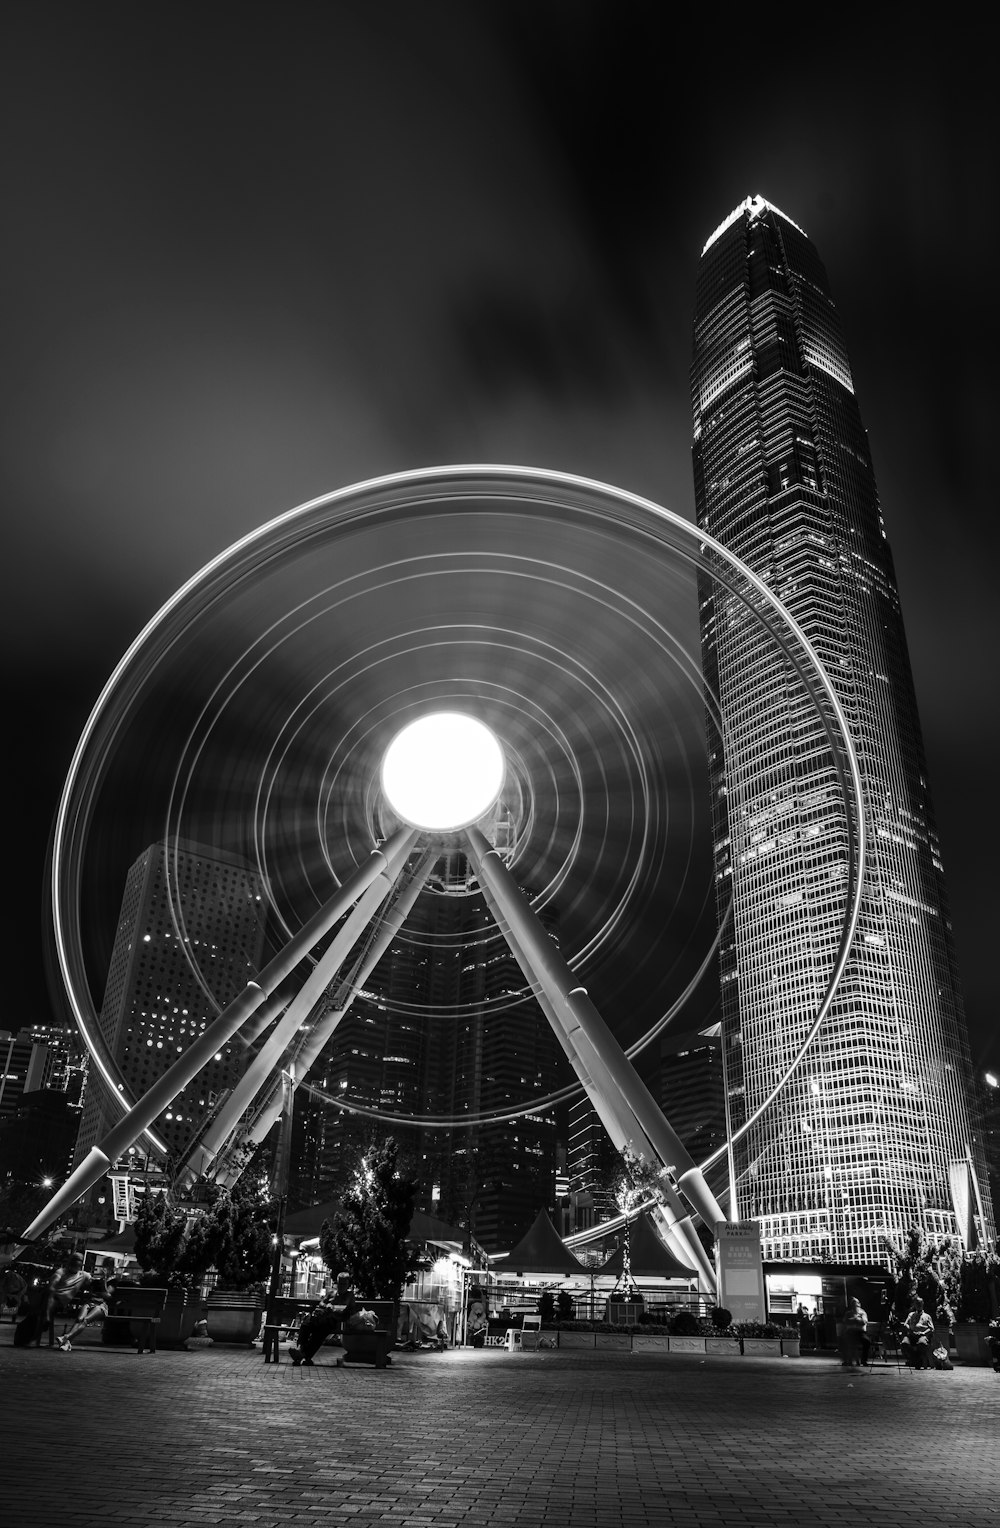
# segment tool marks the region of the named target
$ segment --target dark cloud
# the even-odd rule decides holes
[[[49,821],[78,730],[116,658],[170,593],[230,542],[294,503],[366,476],[449,460],[506,460],[575,470],[637,490],[691,514],[688,372],[695,271],[703,240],[742,197],[760,191],[802,224],[821,250],[843,318],[899,576],[973,1027],[983,1046],[993,1028],[981,798],[1000,739],[984,690],[997,650],[991,445],[996,415],[996,159],[987,53],[941,27],[933,37],[875,13],[858,33],[831,16],[821,49],[801,34],[727,12],[684,29],[664,7],[507,3],[495,6],[308,8],[22,5],[8,17],[0,93],[5,149],[0,447],[7,573],[0,613],[9,708],[27,747],[9,762],[29,950],[37,938],[37,882]],[[19,1006],[37,1002],[36,962],[25,958],[17,974]]]

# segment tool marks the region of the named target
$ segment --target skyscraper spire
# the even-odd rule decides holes
[[[758,195],[743,201],[707,240],[699,267],[692,367],[693,457],[698,525],[732,549],[774,589],[816,647],[844,705],[861,763],[872,844],[858,939],[831,1015],[783,1094],[738,1143],[736,1163],[740,1215],[761,1220],[765,1256],[879,1260],[881,1235],[919,1224],[936,1237],[958,1231],[950,1185],[953,1165],[970,1158],[975,1170],[981,1231],[992,1236],[992,1215],[970,1111],[971,1066],[943,873],[895,576],[840,322],[818,252],[797,224]],[[732,900],[732,921],[722,947],[723,1034],[734,1126],[750,1116],[805,1033],[840,934],[845,810],[816,718],[791,682],[780,652],[750,637],[733,596],[706,583],[700,603],[705,682],[720,700],[726,736],[710,747],[719,912]]]

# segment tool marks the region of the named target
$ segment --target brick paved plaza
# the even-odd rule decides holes
[[[307,1524],[537,1525],[552,1528],[616,1525],[837,1525],[997,1524],[1000,1520],[1000,1376],[983,1367],[933,1373],[847,1371],[829,1359],[713,1359],[620,1353],[463,1351],[396,1355],[390,1370],[335,1368],[336,1350],[323,1350],[314,1369],[264,1365],[258,1349],[219,1348],[138,1356],[132,1350],[88,1345],[72,1351],[13,1349],[7,1324],[0,1329],[5,1518],[12,1525],[86,1525]]]

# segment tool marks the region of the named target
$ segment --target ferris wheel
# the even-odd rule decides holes
[[[59,965],[78,1027],[121,1116],[24,1234],[37,1237],[142,1135],[157,1149],[155,1119],[228,1039],[252,1032],[256,1046],[241,1082],[190,1150],[191,1171],[219,1170],[226,1152],[263,1138],[281,1109],[282,1088],[307,1074],[424,889],[481,891],[493,920],[478,937],[512,951],[525,985],[510,1001],[535,996],[577,1079],[564,1093],[585,1091],[615,1145],[651,1170],[665,1238],[710,1288],[715,1275],[693,1225],[725,1219],[700,1165],[693,1161],[630,1062],[685,1011],[714,962],[726,911],[707,858],[694,852],[709,830],[706,748],[723,747],[727,718],[701,678],[697,603],[708,587],[721,588],[738,617],[780,650],[788,676],[815,709],[844,802],[842,935],[805,1034],[770,1093],[740,1128],[746,1131],[785,1087],[831,1007],[858,923],[866,843],[859,767],[838,698],[809,640],[764,582],[714,539],[672,511],[619,488],[551,470],[459,465],[380,477],[316,499],[267,523],[206,564],[146,625],[107,681],[77,747],[57,812],[50,901]],[[210,963],[188,948],[215,1019],[141,1098],[131,1097],[99,1025],[86,914],[118,858],[152,838],[220,841],[246,858],[263,882],[277,935],[269,959],[231,1003],[215,992]],[[304,1022],[331,988],[339,994],[319,1024]],[[559,917],[559,947],[544,930],[548,914]],[[446,884],[458,862],[463,886]]]

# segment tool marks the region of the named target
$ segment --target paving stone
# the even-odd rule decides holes
[[[1000,1493],[1000,1377],[985,1368],[926,1374],[848,1371],[825,1359],[740,1359],[584,1350],[513,1355],[477,1350],[395,1356],[391,1369],[336,1369],[332,1356],[309,1369],[263,1364],[259,1350],[222,1347],[144,1355],[84,1343],[71,1352],[13,1349],[10,1326],[0,1327],[0,1393],[3,1413],[5,1516],[20,1528],[142,1528],[148,1524],[315,1528],[340,1519],[363,1528],[671,1528],[853,1527],[860,1519],[887,1528],[997,1524]]]

